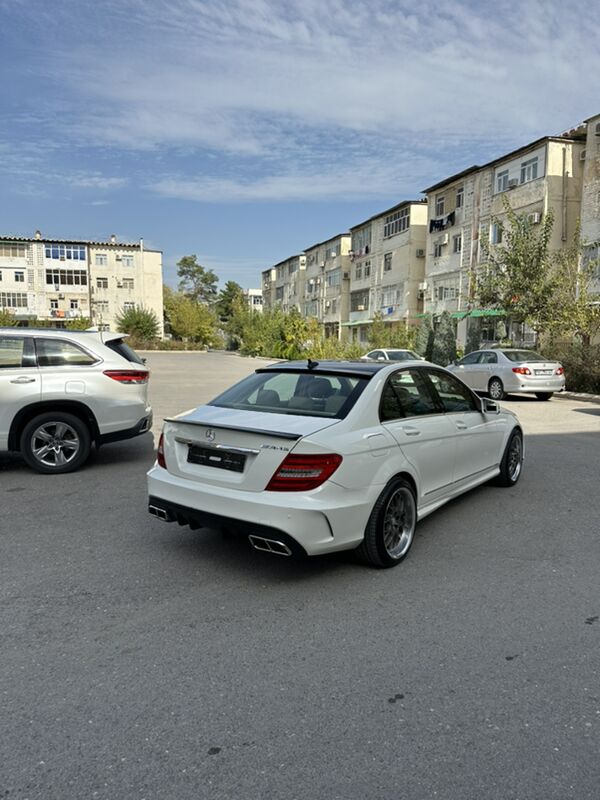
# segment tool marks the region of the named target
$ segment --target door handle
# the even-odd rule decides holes
[[[455,422],[456,428],[459,430],[467,430],[468,426],[465,423],[461,422]]]
[[[402,429],[405,434],[409,436],[415,436],[420,435],[421,431],[418,429],[413,427],[407,426],[403,426]]]
[[[10,381],[11,383],[16,384],[26,384],[30,383],[35,382],[36,379],[34,378],[22,376],[22,377],[17,378]]]

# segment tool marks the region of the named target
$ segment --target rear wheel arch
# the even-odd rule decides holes
[[[97,421],[93,412],[85,403],[74,401],[48,401],[31,404],[25,407],[16,414],[10,428],[8,442],[8,449],[14,451],[20,450],[20,442],[22,433],[27,424],[36,416],[50,412],[64,412],[78,417],[87,427],[93,441],[98,442],[100,434]]]

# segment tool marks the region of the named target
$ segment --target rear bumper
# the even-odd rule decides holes
[[[97,444],[100,445],[133,438],[139,435],[150,431],[153,421],[153,414],[151,408],[148,414],[138,421],[135,425],[130,428],[101,435],[97,438]]]
[[[519,381],[505,387],[506,391],[512,393],[535,393],[539,392],[548,393],[555,393],[565,391],[565,380],[556,380],[534,381]]]
[[[381,488],[375,485],[361,491],[349,491],[329,481],[313,493],[269,492],[249,492],[226,487],[218,487],[181,478],[156,465],[148,473],[148,493],[151,505],[168,512],[168,521],[177,521],[193,528],[204,527],[222,527],[285,542],[292,551],[313,555],[353,548],[362,540],[367,520]]]

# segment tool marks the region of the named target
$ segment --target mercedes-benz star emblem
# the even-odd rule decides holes
[[[205,435],[208,441],[214,441],[215,437],[215,431],[211,429],[207,429],[205,433]]]

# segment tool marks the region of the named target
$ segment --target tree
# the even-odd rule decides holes
[[[432,350],[431,360],[435,363],[445,366],[454,361],[457,355],[456,346],[456,334],[454,324],[449,312],[446,311],[441,314],[440,321],[434,333],[434,338]]]
[[[217,296],[217,289],[218,277],[211,269],[207,269],[198,263],[196,254],[182,257],[177,263],[177,274],[180,279],[178,289],[191,299],[197,302],[209,304],[213,302]]]
[[[173,293],[169,298],[168,318],[170,330],[174,337],[205,345],[212,344],[216,338],[216,317],[212,310],[205,304],[201,304],[181,293]]]
[[[432,322],[432,318],[430,314],[425,314],[421,319],[418,327],[414,346],[417,353],[429,361],[431,360],[433,347],[434,335]]]
[[[121,332],[129,334],[140,340],[149,341],[157,337],[159,329],[159,325],[158,320],[154,311],[137,305],[132,308],[124,309],[118,314],[115,320],[117,328]]]
[[[382,314],[378,311],[374,315],[368,334],[368,343],[370,349],[376,349],[389,346],[389,327],[383,320]]]
[[[239,301],[244,302],[244,290],[236,281],[228,281],[225,286],[220,292],[216,302],[216,308],[218,316],[221,321],[226,322],[233,316],[236,305]]]
[[[85,330],[89,328],[92,324],[90,319],[86,317],[77,317],[66,322],[65,328],[71,330]]]

